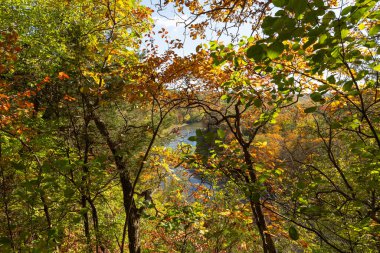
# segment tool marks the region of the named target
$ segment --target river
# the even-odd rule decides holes
[[[196,129],[204,129],[204,125],[200,122],[197,123],[194,123],[187,125],[181,127],[178,132],[178,135],[174,138],[167,144],[165,146],[173,149],[177,148],[179,144],[184,143],[193,146],[195,151],[196,143],[195,141],[189,141],[189,137],[196,135]],[[190,184],[189,194],[197,190],[197,186],[201,185],[211,189],[212,185],[199,178],[193,171],[186,170],[181,166],[176,168],[172,168],[172,171],[182,180],[188,180]]]

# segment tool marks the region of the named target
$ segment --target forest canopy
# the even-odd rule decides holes
[[[266,253],[287,252],[380,252],[380,4],[375,0],[204,0],[135,1],[131,0],[2,0],[0,4],[0,252],[182,252],[262,252]],[[177,28],[168,25],[175,20]],[[172,21],[167,14],[176,16]]]

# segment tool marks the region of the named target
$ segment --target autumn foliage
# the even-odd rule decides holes
[[[376,0],[339,1],[280,0],[164,1],[144,6],[145,2],[122,0],[22,1],[4,0],[0,7],[0,252],[265,252],[378,252],[380,248],[380,173],[379,60],[380,6]],[[186,52],[186,41],[179,40],[172,30],[158,27],[157,17],[170,10],[181,18],[187,40],[203,39],[193,52]],[[215,40],[206,41],[211,34]]]

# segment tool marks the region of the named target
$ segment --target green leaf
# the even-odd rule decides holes
[[[57,238],[58,236],[58,229],[54,228],[52,228],[48,230],[48,237],[51,238]]]
[[[307,0],[289,0],[289,2],[287,6],[298,15],[303,13],[306,9],[308,7],[308,3]]]
[[[373,70],[380,72],[380,64],[374,67],[373,66]]]
[[[196,142],[197,141],[197,137],[195,136],[191,136],[187,139],[192,142]]]
[[[323,35],[320,35],[319,39],[319,43],[321,44],[325,44],[324,43],[327,38],[327,35],[325,34],[321,34]]]
[[[298,43],[296,43],[292,45],[292,49],[295,50],[301,49],[300,48],[300,44]]]
[[[327,90],[330,86],[331,85],[325,84],[323,85],[322,85],[318,87],[318,91],[323,91]]]
[[[310,107],[305,109],[304,112],[307,113],[312,113],[316,111],[317,107],[315,105],[314,107]]]
[[[270,59],[274,59],[278,57],[283,51],[284,49],[284,45],[280,42],[275,42],[269,46],[267,50],[267,54]]]
[[[274,6],[279,7],[284,7],[286,3],[286,1],[284,0],[273,0],[272,2]]]
[[[342,29],[341,32],[341,38],[343,39],[347,37],[349,33],[349,30],[347,29]]]
[[[268,50],[267,53],[268,57],[273,60],[274,59],[278,57],[280,55],[276,52],[271,50]]]
[[[334,84],[336,83],[335,77],[336,76],[332,75],[328,77],[327,80],[329,83]]]
[[[320,8],[323,8],[325,6],[323,0],[314,0],[315,7],[316,6]]]
[[[226,135],[227,134],[223,131],[225,130],[219,129],[217,130],[217,134],[220,139],[224,139]]]
[[[266,66],[265,72],[269,72],[268,73],[273,71],[273,68],[269,66],[267,68]]]
[[[372,36],[373,36],[379,33],[380,31],[380,24],[378,24],[376,25],[369,30],[369,35]]]
[[[74,190],[70,188],[66,188],[64,191],[64,196],[67,198],[71,198],[75,193],[75,191]]]
[[[336,18],[334,17],[336,17],[334,12],[332,11],[328,11],[330,12],[326,13],[322,19],[322,23],[324,23],[325,24],[330,22]]]
[[[262,106],[262,102],[261,99],[255,99],[254,101],[254,105],[257,107],[261,107]]]
[[[7,237],[0,237],[0,245],[10,245],[11,244],[11,240]]]
[[[228,103],[231,101],[232,97],[230,95],[226,94],[225,94],[221,96],[221,100],[227,101],[225,102]]]
[[[312,59],[315,63],[319,64],[317,63],[323,62],[323,60],[325,56],[326,55],[322,52],[324,51],[318,51],[313,57],[312,55]],[[316,66],[318,67],[317,64]]]
[[[347,14],[350,13],[353,8],[353,6],[349,6],[345,8],[344,8],[341,13],[342,17],[343,16]]]
[[[343,91],[350,91],[352,87],[353,82],[351,81],[346,82],[343,86]]]
[[[247,51],[247,56],[248,58],[252,58],[256,61],[258,61],[262,60],[265,56],[265,51],[263,47],[259,45],[252,45]]]
[[[225,94],[221,96],[221,100],[228,100],[230,96],[226,94]]]
[[[312,92],[314,93],[310,94],[311,99],[315,102],[317,102],[321,100],[322,99],[322,95],[318,92]]]
[[[262,184],[268,179],[269,175],[263,174],[259,176],[257,180],[258,183],[261,184]]]
[[[340,55],[340,48],[339,47],[335,47],[331,53],[331,56],[334,58],[338,58]]]
[[[234,67],[237,68],[238,68],[240,64],[239,63],[239,59],[236,57],[234,57]]]
[[[291,226],[288,231],[289,233],[290,238],[293,240],[297,240],[299,239],[299,235],[297,229],[293,226]]]

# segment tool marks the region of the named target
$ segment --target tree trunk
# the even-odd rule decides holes
[[[84,112],[85,116],[84,117],[85,119],[83,127],[83,135],[85,144],[83,154],[83,164],[82,169],[83,173],[81,181],[81,200],[82,208],[86,209],[87,205],[87,202],[90,198],[88,182],[89,183],[88,179],[89,177],[89,169],[87,165],[88,161],[88,157],[90,146],[90,139],[88,133],[88,126],[90,122],[90,118],[87,115],[85,110]],[[84,228],[86,239],[88,252],[92,252],[91,245],[91,237],[89,223],[89,218],[87,210],[83,215]],[[96,244],[96,252],[98,252],[98,244]],[[96,239],[98,237],[97,233],[96,235]]]
[[[265,218],[261,208],[260,203],[255,203],[251,198],[250,200],[250,204],[253,215],[253,217],[255,221],[259,231],[263,246],[263,252],[268,253],[275,253],[276,251],[274,243],[271,236],[267,231],[267,228]]]
[[[127,173],[120,173],[120,179],[122,187],[123,193],[123,197],[124,205],[126,216],[126,221],[128,229],[128,235],[129,253],[141,253],[140,236],[139,232],[140,228],[139,226],[140,224],[140,210],[136,207],[134,199],[131,196],[133,187],[130,179]],[[125,170],[125,165],[123,163],[117,168]],[[124,242],[124,237],[123,240]]]
[[[99,248],[101,253],[102,252],[105,252],[105,247],[102,243],[102,241],[100,237],[99,224],[99,220],[96,207],[92,199],[88,198],[87,200],[89,203],[91,208],[91,212],[93,223],[95,233],[96,241],[96,252],[99,252]]]
[[[0,187],[2,191],[2,198],[4,206],[4,212],[6,217],[7,223],[8,234],[10,241],[12,252],[16,252],[15,243],[14,243],[12,227],[10,213],[9,204],[10,200],[9,199],[9,194],[11,197],[12,193],[12,192],[11,188],[8,188],[8,182],[7,178],[4,173],[2,166],[0,166],[0,171],[2,180],[1,181]],[[2,144],[1,135],[0,138],[0,160],[1,164],[0,165],[2,165]],[[11,194],[8,193],[9,190]]]
[[[93,119],[100,133],[106,141],[109,148],[113,156],[114,161],[117,168],[119,172],[121,185],[122,186],[124,207],[127,219],[126,221],[128,228],[129,249],[130,253],[141,253],[140,237],[139,232],[140,214],[140,210],[136,208],[135,202],[133,196],[133,187],[132,182],[127,171],[126,165],[117,147],[117,143],[112,140],[107,128],[105,124],[101,121],[97,115],[92,114]],[[124,250],[124,242],[125,234],[123,233],[122,243],[120,251],[123,252]]]
[[[91,238],[89,224],[88,212],[84,212],[86,213],[83,213],[83,223],[86,240],[87,247],[87,251],[90,252],[91,252]],[[84,195],[82,195],[81,201],[81,205],[83,209],[86,208],[86,196]]]
[[[141,251],[140,236],[139,231],[140,233],[140,214],[138,209],[134,206],[130,209],[130,210],[128,218],[128,230],[129,248],[129,252],[132,253],[140,253]]]
[[[256,225],[259,231],[263,246],[263,252],[266,253],[276,253],[276,250],[275,245],[271,236],[268,232],[267,229],[266,221],[260,204],[260,200],[256,201],[254,199],[253,201],[251,189],[249,198],[251,208]],[[256,183],[257,181],[256,173],[255,173],[252,162],[250,152],[249,154],[248,148],[244,147],[243,147],[245,162],[248,168],[248,170],[250,177],[250,182],[252,183]]]

